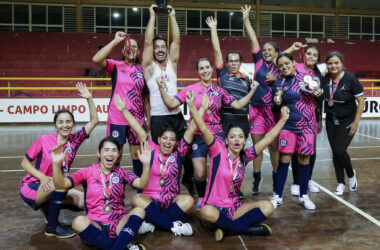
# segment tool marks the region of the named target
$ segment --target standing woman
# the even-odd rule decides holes
[[[293,154],[297,153],[298,166],[299,170],[298,183],[300,184],[299,203],[303,205],[307,209],[315,209],[315,205],[309,198],[307,194],[308,183],[310,175],[310,157],[314,152],[314,140],[317,124],[315,112],[315,103],[314,96],[318,97],[322,95],[323,91],[317,86],[311,88],[308,92],[302,83],[306,82],[310,75],[297,72],[295,68],[295,62],[292,56],[287,53],[280,53],[277,59],[277,65],[283,76],[280,80],[276,81],[273,87],[274,103],[273,109],[275,113],[282,106],[287,106],[291,113],[289,118],[279,135],[279,145],[280,159],[275,180],[275,192],[271,200],[275,208],[283,203],[283,190],[285,185],[288,172],[288,168]]]
[[[251,147],[244,149],[246,141],[243,130],[237,126],[231,125],[226,135],[225,144],[217,140],[197,111],[194,103],[189,100],[190,111],[197,126],[203,135],[211,157],[207,189],[200,213],[202,219],[206,222],[211,223],[213,227],[218,228],[215,232],[215,237],[217,241],[221,241],[226,231],[245,234],[266,236],[270,235],[271,231],[270,227],[264,224],[259,224],[273,214],[273,205],[268,201],[263,201],[242,203],[238,199],[238,193],[243,180],[246,165],[267,147],[278,135],[289,116],[289,109],[285,107],[281,110],[282,117],[274,128],[261,140]]]
[[[246,7],[241,7],[241,11],[243,14],[244,23],[251,41],[251,50],[255,67],[255,74],[254,79],[259,82],[259,86],[252,98],[250,102],[249,120],[251,129],[250,130],[251,137],[254,144],[261,140],[275,125],[275,118],[271,109],[272,103],[272,85],[280,76],[279,72],[277,71],[275,62],[279,52],[277,44],[272,41],[265,43],[262,50],[261,49],[254,30],[253,29],[250,22],[249,17],[251,6],[244,5]],[[258,194],[261,190],[263,179],[261,176],[261,166],[263,158],[263,154],[259,153],[253,162],[254,167],[253,176],[254,181],[253,183],[252,194]],[[277,140],[274,140],[269,146],[270,157],[273,168],[272,177],[274,179],[276,174],[279,156],[277,144]]]
[[[258,85],[258,82],[253,82],[250,91],[244,97],[239,100],[236,99],[224,89],[214,84],[211,79],[213,70],[211,61],[207,58],[199,58],[196,65],[200,81],[185,88],[173,98],[170,97],[165,90],[161,78],[157,78],[157,82],[159,86],[160,92],[164,102],[170,109],[178,107],[186,101],[186,93],[193,90],[195,94],[195,106],[200,109],[202,96],[207,95],[209,99],[209,105],[203,117],[207,126],[217,140],[223,142],[224,136],[220,115],[222,105],[229,106],[234,109],[239,110],[246,106],[253,95]],[[200,131],[198,129],[195,133],[194,140],[192,147],[192,155],[191,155],[194,167],[194,182],[199,198],[195,208],[199,209],[205,193],[206,183],[206,173],[207,169],[206,164],[206,160],[208,149],[202,136]]]
[[[343,195],[345,187],[344,169],[348,177],[350,191],[355,191],[358,185],[355,170],[353,170],[350,158],[347,152],[347,149],[353,137],[357,131],[359,123],[364,107],[364,95],[362,86],[356,77],[349,73],[344,71],[343,64],[343,57],[339,52],[335,51],[327,53],[326,61],[328,73],[323,80],[322,85],[325,93],[324,97],[326,117],[326,129],[333,156],[333,161],[338,185],[335,191],[336,195]]]
[[[141,151],[137,151],[138,156],[143,165],[143,172],[141,177],[137,177],[133,172],[122,168],[117,164],[121,151],[121,146],[114,137],[105,137],[99,144],[97,154],[99,162],[85,168],[79,170],[67,177],[63,176],[60,170],[60,162],[63,160],[65,152],[60,144],[53,148],[51,155],[53,162],[53,177],[54,185],[62,189],[69,189],[78,185],[83,184],[85,190],[86,196],[85,200],[86,216],[78,216],[73,220],[72,227],[77,232],[84,243],[104,249],[145,249],[144,245],[130,245],[129,243],[137,233],[145,216],[145,211],[140,208],[133,209],[128,213],[125,208],[124,199],[124,192],[126,184],[142,190],[147,186],[149,179],[149,166],[151,158],[151,148],[145,143],[141,143]]]
[[[53,171],[50,151],[58,144],[62,144],[65,151],[65,156],[60,166],[62,173],[66,175],[69,173],[70,167],[75,157],[77,150],[82,143],[90,134],[98,122],[98,118],[93,100],[91,94],[86,87],[86,85],[79,82],[76,86],[80,93],[79,95],[87,100],[90,112],[90,120],[85,126],[75,133],[71,133],[75,123],[73,114],[68,110],[62,109],[57,111],[54,116],[54,122],[57,132],[53,134],[42,135],[29,149],[21,163],[21,165],[28,174],[22,180],[20,194],[23,200],[35,210],[41,209],[44,214],[47,221],[45,232],[45,236],[54,236],[60,238],[67,238],[75,236],[74,230],[61,225],[58,220],[59,215],[62,204],[66,197],[70,198],[76,207],[83,208],[83,193],[77,190],[59,190],[54,186],[52,178]]]
[[[139,143],[137,139],[136,133],[128,124],[113,103],[113,95],[118,94],[122,98],[127,100],[126,107],[134,116],[142,126],[146,128],[144,113],[146,114],[148,128],[150,123],[149,104],[149,98],[148,94],[142,95],[146,88],[142,67],[139,61],[140,47],[136,40],[131,38],[122,32],[117,32],[113,40],[94,55],[93,60],[98,66],[105,69],[110,75],[112,79],[112,93],[109,107],[107,123],[107,130],[106,135],[111,136],[117,139],[120,145],[124,145],[128,139],[130,147],[130,152],[133,166],[133,170],[136,175],[141,176],[142,167],[137,155],[137,151],[139,148]],[[114,47],[124,41],[122,52],[125,60],[119,61],[106,58]]]

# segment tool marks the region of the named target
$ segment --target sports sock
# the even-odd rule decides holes
[[[299,169],[300,167],[299,174],[299,181],[298,181],[300,184],[300,197],[302,197],[302,195],[307,194],[308,185],[310,173],[310,164],[302,165],[304,164],[299,164]]]
[[[296,154],[293,154],[292,157],[291,165],[292,167],[293,183],[293,184],[298,185],[299,185],[298,180],[298,169],[299,171],[298,160]]]
[[[284,187],[285,185],[288,172],[288,168],[290,164],[291,163],[284,163],[280,161],[277,169],[276,180],[276,194],[278,194],[280,198],[281,196],[282,198]]]
[[[255,172],[253,173],[253,177],[255,181],[260,181],[261,179],[261,171],[257,172]]]
[[[163,213],[159,207],[153,202],[152,202],[145,208],[146,214],[146,219],[147,221],[159,226],[164,229],[169,230],[173,227],[173,223],[167,214]]]
[[[206,180],[203,181],[197,180],[195,177],[194,180],[193,179],[198,195],[198,197],[203,198],[205,194],[206,188]]]
[[[110,249],[112,250],[125,249],[127,246],[135,236],[137,233],[142,223],[143,219],[136,215],[131,215],[128,220],[126,224],[124,226],[116,240]]]
[[[310,174],[309,181],[311,178],[312,174],[316,160],[316,153],[314,153],[314,154],[310,156]]]
[[[87,244],[93,245],[102,249],[110,249],[114,241],[111,239],[100,230],[91,224],[87,227],[87,228],[78,234],[83,241]]]
[[[49,200],[48,213],[47,221],[48,221],[47,225],[50,227],[56,227],[58,224],[58,219],[61,207],[66,197],[67,193],[65,192],[63,192],[53,191],[51,195]]]
[[[244,223],[248,226],[254,225],[263,221],[267,219],[267,218],[262,212],[260,208],[254,208],[247,212],[239,218],[234,221],[240,221],[238,222]]]
[[[232,220],[222,213],[219,213],[219,215],[218,219],[213,225],[217,228],[219,228],[232,231],[235,232],[248,234],[249,233],[247,224],[244,223],[240,220]]]
[[[175,221],[180,220],[186,216],[186,213],[180,208],[176,202],[173,202],[163,213],[169,217],[171,221]]]

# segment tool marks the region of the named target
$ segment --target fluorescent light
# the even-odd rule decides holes
[[[117,18],[121,15],[119,13],[115,12],[114,11],[113,16],[115,18]]]
[[[138,9],[137,7],[133,7],[132,9],[135,13],[136,11],[137,13]]]

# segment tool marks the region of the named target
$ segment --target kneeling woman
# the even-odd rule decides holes
[[[207,127],[201,116],[196,112],[196,108],[193,102],[189,101],[189,105],[192,116],[196,124],[203,135],[211,156],[208,182],[205,196],[200,213],[202,219],[217,228],[215,235],[217,241],[223,240],[224,230],[245,234],[266,236],[270,235],[271,231],[267,225],[262,224],[258,224],[272,215],[273,211],[273,205],[268,201],[263,201],[242,203],[238,199],[238,194],[243,178],[246,165],[260,153],[276,138],[289,116],[289,109],[285,107],[281,110],[282,117],[274,128],[261,140],[255,145],[244,150],[244,146],[246,141],[243,130],[239,127],[232,127],[227,131],[227,135],[225,140],[226,146],[216,140],[213,134]]]
[[[130,127],[136,132],[139,141],[145,141],[151,146],[152,150],[151,174],[148,186],[141,194],[136,195],[133,201],[133,205],[139,207],[144,208],[146,212],[146,221],[149,223],[143,223],[140,233],[154,230],[153,224],[158,226],[163,229],[171,231],[176,235],[192,236],[193,232],[190,223],[183,223],[179,221],[189,213],[193,207],[194,201],[190,195],[180,195],[180,183],[182,160],[189,152],[196,127],[192,120],[182,139],[178,143],[175,131],[169,128],[165,130],[158,139],[159,145],[156,144],[148,138],[147,134],[143,128],[125,107],[125,100],[122,101],[118,95],[115,95],[114,100],[115,105],[123,114]],[[208,99],[206,95],[202,99],[202,104],[200,111],[202,115],[208,106]]]
[[[149,166],[151,158],[151,148],[145,143],[141,143],[141,151],[138,151],[138,156],[143,165],[143,172],[141,177],[137,177],[134,173],[128,170],[120,168],[120,165],[115,165],[121,153],[121,147],[117,140],[111,137],[106,137],[100,142],[97,153],[100,162],[79,170],[67,177],[63,177],[60,168],[60,163],[64,158],[64,152],[61,144],[52,149],[53,173],[53,179],[55,187],[63,189],[68,189],[83,183],[86,194],[85,206],[87,211],[87,216],[79,216],[75,218],[72,224],[73,229],[78,233],[80,237],[85,243],[96,246],[103,249],[146,249],[141,245],[137,246],[133,245],[128,245],[138,231],[145,216],[145,211],[140,208],[135,208],[128,213],[124,204],[124,194],[125,184],[141,189],[147,186],[149,179]]]

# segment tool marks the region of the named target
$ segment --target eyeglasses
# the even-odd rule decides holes
[[[236,64],[240,63],[240,60],[238,59],[234,60],[228,60],[228,63],[231,64]]]

